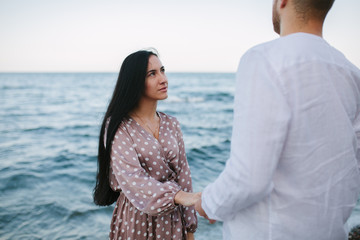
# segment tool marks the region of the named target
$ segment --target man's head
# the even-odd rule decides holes
[[[306,24],[310,21],[318,21],[323,23],[327,14],[331,8],[335,0],[273,0],[273,21],[274,31],[280,35],[282,17],[281,16],[281,11],[287,7],[287,10],[292,12],[294,16],[292,16],[298,20],[296,21],[301,23]]]

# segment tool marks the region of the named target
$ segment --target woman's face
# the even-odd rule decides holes
[[[164,67],[161,62],[157,56],[151,55],[149,58],[146,77],[145,82],[145,91],[143,95],[143,97],[153,100],[162,100],[167,98],[168,97],[167,90],[168,83]]]

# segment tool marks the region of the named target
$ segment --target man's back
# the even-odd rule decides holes
[[[242,58],[238,69],[234,111],[234,119],[231,144],[231,152],[225,168],[217,179],[204,189],[201,201],[197,202],[195,207],[199,214],[209,219],[224,221],[224,239],[280,240],[284,239],[299,240],[346,240],[348,228],[344,225],[357,201],[360,190],[359,164],[360,160],[360,70],[354,66],[338,51],[327,44],[322,38],[324,21],[335,0],[273,0],[272,16],[274,31],[280,35],[279,39],[252,48]]]
[[[254,92],[250,93],[246,81],[252,81],[251,77],[251,64],[264,65],[259,71],[266,76],[271,75],[269,84],[274,84],[282,97],[277,99],[278,103],[287,106],[275,112],[277,118],[282,115],[290,120],[283,122],[286,135],[281,139],[283,145],[280,157],[272,176],[272,186],[269,196],[238,212],[233,219],[224,222],[224,239],[236,239],[235,236],[255,239],[346,239],[347,231],[344,224],[356,202],[360,188],[360,182],[358,166],[359,157],[360,113],[360,71],[344,58],[342,54],[330,46],[321,38],[311,34],[295,33],[255,47],[245,54],[239,69],[237,95],[247,94],[257,96],[266,94],[266,83],[258,87],[253,87]],[[238,105],[244,109],[242,95],[235,100],[235,118]],[[259,115],[269,110],[259,106],[251,106],[259,109]]]

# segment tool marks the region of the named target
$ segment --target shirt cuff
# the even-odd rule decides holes
[[[201,196],[201,206],[205,212],[208,217],[208,218],[219,221],[223,221],[223,220],[216,216],[214,212],[215,212],[217,208],[215,204],[210,198],[211,193],[210,192],[210,188],[212,184],[209,184],[204,190]]]

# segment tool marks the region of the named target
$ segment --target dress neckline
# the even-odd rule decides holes
[[[161,125],[163,121],[161,120],[163,120],[161,116],[160,112],[156,111],[156,113],[159,118],[159,125],[158,134],[158,138],[155,137],[152,133],[147,130],[133,118],[130,115],[129,118],[134,121],[137,126],[141,128],[141,130],[142,130],[153,138],[157,141],[159,142],[160,137],[161,133],[160,128],[161,130]]]

